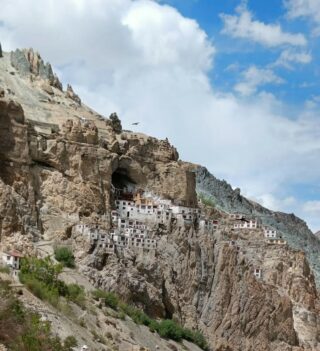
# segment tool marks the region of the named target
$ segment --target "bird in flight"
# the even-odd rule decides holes
[[[132,123],[132,125],[138,125],[140,123],[138,122],[134,122],[136,123]]]

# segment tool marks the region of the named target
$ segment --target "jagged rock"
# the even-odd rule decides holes
[[[79,121],[78,122],[74,122],[71,120],[67,120],[65,124],[64,124],[62,128],[62,132],[64,136],[67,140],[90,144],[97,144],[98,142],[98,130],[94,123],[91,121],[87,121],[83,122]]]
[[[39,53],[33,51],[32,47],[31,49],[17,50],[11,53],[10,57],[12,66],[16,68],[20,73],[21,75],[26,76],[33,74],[34,76],[49,82],[50,85],[62,91],[62,85],[57,76],[54,74],[50,63],[45,64],[41,57]]]
[[[318,286],[320,285],[320,262],[319,258],[320,246],[320,240],[314,236],[304,221],[298,218],[294,215],[271,211],[260,205],[243,197],[237,189],[233,190],[231,186],[226,181],[222,181],[213,176],[205,167],[197,166],[192,166],[196,173],[197,192],[202,193],[213,200],[218,208],[228,212],[237,212],[244,213],[260,217],[264,224],[275,228],[282,233],[284,239],[288,241],[291,246],[296,249],[305,248],[306,253],[316,278]]]
[[[50,95],[54,95],[54,92],[51,86],[46,82],[44,82],[41,86],[42,90],[43,90]]]
[[[286,240],[295,242],[300,251],[286,246],[270,245],[260,238],[263,233],[236,233],[225,225],[226,215],[217,209],[213,211],[221,222],[221,228],[215,232],[203,231],[173,223],[171,228],[160,228],[156,234],[159,238],[157,251],[132,250],[118,251],[110,257],[98,251],[96,255],[91,254],[96,247],[82,236],[72,238],[78,267],[98,287],[118,292],[125,300],[138,306],[154,317],[173,318],[188,327],[203,330],[213,350],[258,351],[319,351],[319,301],[313,273],[317,268],[316,263],[310,267],[308,250],[301,244],[313,245],[317,256],[317,238],[308,232],[305,223],[294,216],[270,211],[242,197],[239,191],[233,191],[230,185],[215,178],[206,169],[179,160],[178,151],[166,140],[160,140],[139,133],[123,132],[118,122],[115,127],[100,120],[96,114],[83,106],[72,107],[66,98],[60,93],[61,104],[38,104],[39,84],[23,79],[17,74],[7,80],[15,83],[5,89],[16,87],[16,101],[24,101],[23,107],[16,102],[5,98],[0,100],[0,229],[1,245],[15,246],[26,253],[32,253],[33,243],[42,235],[45,239],[70,238],[73,226],[79,223],[97,224],[108,230],[110,226],[110,214],[113,203],[112,184],[124,180],[134,186],[187,206],[197,206],[196,188],[214,198],[217,206],[226,210],[265,215],[286,236]],[[21,73],[27,67],[26,74],[50,75],[50,69],[44,65],[40,70],[39,55],[32,52],[28,55],[18,51],[12,58]],[[262,279],[254,278],[253,268],[258,265],[262,270]],[[23,99],[24,90],[29,88],[27,99]],[[234,247],[232,241],[238,242]]]
[[[67,87],[66,93],[66,97],[71,99],[77,103],[79,105],[81,105],[81,100],[78,95],[74,93],[72,86],[68,84]]]
[[[30,74],[30,64],[26,56],[22,50],[16,49],[16,50],[11,52],[10,57],[12,66],[18,70],[22,76],[26,76]]]
[[[0,98],[6,97],[5,96],[5,90],[4,89],[0,87]]]
[[[3,57],[2,49],[1,42],[0,45],[0,58]]]

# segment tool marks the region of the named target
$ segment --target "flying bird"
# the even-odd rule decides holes
[[[136,123],[132,123],[132,125],[137,125],[141,122],[134,122]]]

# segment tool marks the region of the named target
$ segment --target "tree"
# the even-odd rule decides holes
[[[118,116],[117,113],[113,113],[109,116],[110,122],[111,120],[111,125],[116,134],[120,134],[122,131],[122,126],[121,121]]]

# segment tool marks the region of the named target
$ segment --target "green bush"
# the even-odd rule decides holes
[[[114,309],[119,311],[118,316],[125,314],[131,318],[136,324],[148,326],[151,332],[158,332],[160,336],[166,338],[178,341],[185,339],[194,343],[204,350],[207,350],[208,346],[204,337],[199,331],[194,331],[184,328],[177,323],[172,320],[167,320],[157,321],[151,318],[141,310],[135,307],[122,302],[119,299],[114,293],[106,292],[102,290],[96,290],[92,292],[92,294],[94,299],[98,300],[100,299],[105,300],[105,304],[110,307]]]
[[[67,298],[71,301],[79,305],[79,306],[83,306],[85,302],[85,292],[83,287],[76,284],[70,284],[68,285],[67,286],[68,291],[67,296]]]
[[[76,284],[67,284],[60,280],[58,278],[62,270],[62,264],[53,264],[49,258],[41,259],[29,258],[22,260],[21,269],[19,276],[22,283],[36,296],[42,300],[46,300],[55,307],[58,307],[60,297],[64,297],[68,300],[73,302],[83,307],[85,300],[85,293],[83,288]]]
[[[105,305],[115,310],[118,308],[119,300],[118,296],[115,294],[111,292],[106,292],[100,289],[98,289],[92,292],[92,294],[94,299],[96,300],[103,299],[105,303]]]
[[[12,289],[5,284],[4,282],[0,281],[0,296],[1,300],[0,309],[0,337],[1,343],[5,345],[10,351],[68,351],[71,349],[65,349],[58,337],[52,337],[51,333],[50,324],[47,322],[42,322],[39,315],[26,309],[14,296]]]
[[[4,273],[9,274],[10,272],[10,268],[7,266],[0,266],[0,273]]]
[[[181,340],[183,336],[183,332],[182,327],[175,323],[174,321],[170,320],[164,320],[159,323],[159,328],[158,332],[160,336],[171,339],[177,341],[181,341]]]
[[[64,341],[64,350],[67,351],[72,351],[73,348],[78,346],[78,344],[76,338],[73,336],[68,336]]]
[[[60,262],[66,267],[70,268],[74,268],[75,266],[75,259],[73,254],[71,250],[67,247],[59,247],[54,250],[55,258],[55,259]]]

